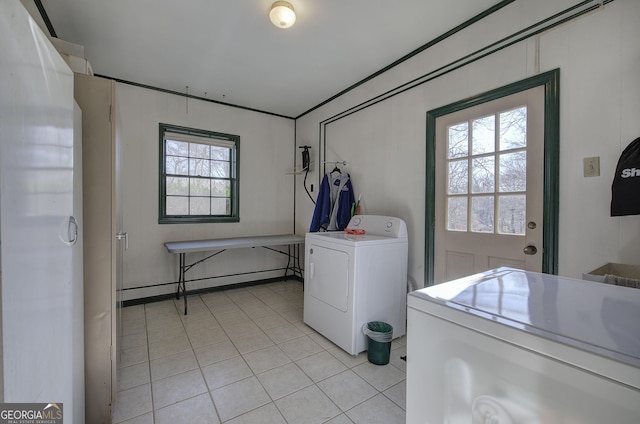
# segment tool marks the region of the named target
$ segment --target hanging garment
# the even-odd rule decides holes
[[[331,173],[327,173],[323,178],[318,194],[310,228],[310,232],[316,232],[322,229],[329,231],[344,230],[349,222],[351,215],[351,205],[355,202],[355,198],[349,174],[343,172],[335,176]]]
[[[640,137],[630,143],[623,151],[619,159],[612,186],[611,216],[636,215],[640,213]]]

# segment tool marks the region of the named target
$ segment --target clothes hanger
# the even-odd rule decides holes
[[[337,166],[337,164],[333,167],[335,168],[331,171],[331,175],[332,174],[336,172],[340,173],[340,174],[342,173],[341,169]]]

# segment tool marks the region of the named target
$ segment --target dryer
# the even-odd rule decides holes
[[[408,251],[408,236],[405,222],[401,218],[373,215],[356,215],[351,220],[345,232],[329,232],[307,233],[305,237],[305,267],[303,319],[305,323],[350,354],[355,355],[367,349],[364,336],[362,326],[371,321],[382,321],[393,325],[393,338],[403,336],[406,330],[407,263]],[[348,232],[365,232],[362,234],[352,234]]]

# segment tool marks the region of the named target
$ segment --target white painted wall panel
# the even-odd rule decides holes
[[[168,253],[162,243],[169,241],[292,233],[294,229],[293,192],[294,177],[285,173],[293,164],[295,150],[293,120],[221,105],[124,84],[117,84],[118,109],[121,117],[124,156],[123,161],[123,204],[124,228],[129,234],[129,248],[125,254],[124,287],[128,288],[175,281],[177,277],[177,256]],[[240,135],[240,223],[181,224],[158,224],[158,178],[159,154],[158,123],[163,123]],[[187,275],[188,279],[277,268],[286,265],[286,256],[263,249],[228,251],[194,268]],[[188,283],[188,289],[268,278],[282,274],[281,271],[205,281],[201,283]],[[171,285],[166,287],[126,291],[125,299],[150,296],[174,291],[175,287]],[[197,259],[198,255],[194,254],[190,258]]]
[[[581,18],[574,23],[550,32],[541,38],[541,66],[545,69],[561,67],[561,125],[560,178],[561,208],[560,234],[561,272],[574,276],[591,270],[617,255],[618,245],[617,238],[619,219],[609,217],[610,187],[620,151],[620,49],[621,35],[619,23],[620,13],[613,13],[613,5],[606,7],[604,11]],[[583,178],[583,157],[601,156],[601,177]]]
[[[559,271],[561,275],[576,277],[607,262],[640,263],[640,217],[609,217],[610,187],[618,158],[623,148],[640,134],[640,83],[640,48],[636,42],[640,37],[640,3],[635,0],[616,0],[601,9],[500,51],[327,126],[327,161],[337,157],[350,163],[356,192],[363,192],[367,213],[396,214],[407,222],[410,237],[409,275],[421,284],[424,278],[424,232],[426,111],[533,76],[538,68],[540,72],[560,68],[561,81],[560,154],[560,198]],[[578,3],[574,0],[535,2],[518,1],[322,107],[297,120],[297,144],[312,144],[312,160],[318,160],[319,132],[328,118],[452,61]],[[298,176],[296,191],[296,229],[300,232],[308,229],[313,207],[302,186],[302,176]],[[582,157],[601,156],[601,177],[584,178],[582,174]],[[308,183],[318,184],[321,173],[314,171],[309,174]]]

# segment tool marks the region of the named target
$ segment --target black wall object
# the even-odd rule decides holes
[[[623,151],[618,162],[612,186],[611,216],[635,215],[640,214],[640,136],[630,143]]]

